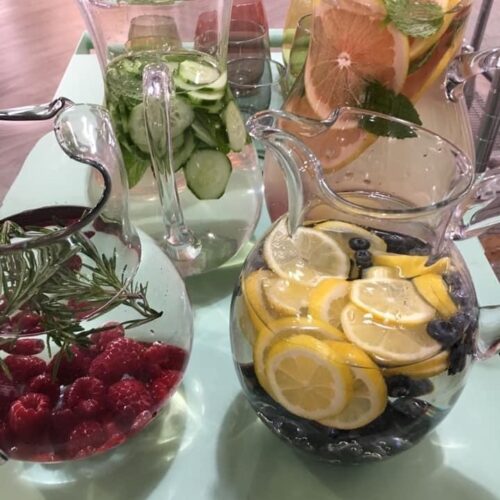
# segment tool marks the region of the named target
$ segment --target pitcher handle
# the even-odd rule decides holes
[[[201,245],[193,233],[185,224],[176,183],[173,162],[173,151],[170,116],[171,106],[171,100],[174,95],[174,88],[168,65],[164,63],[153,63],[146,66],[143,73],[143,92],[144,116],[151,161],[157,184],[163,219],[166,228],[165,243],[165,252],[175,260],[180,261],[194,260],[200,253]]]
[[[450,237],[455,240],[461,240],[479,236],[488,230],[496,226],[500,226],[500,207],[496,210],[491,211],[490,206],[494,201],[500,198],[500,168],[495,168],[486,171],[473,185],[469,195],[463,206],[456,209],[463,213],[460,224],[456,227],[451,229]]]
[[[465,83],[473,77],[491,71],[500,69],[500,48],[494,48],[468,53],[461,53],[454,58],[446,74],[445,87],[446,95],[449,100],[456,102],[463,94],[463,90]]]
[[[464,206],[457,209],[463,213],[459,226],[451,231],[451,237],[455,240],[461,240],[476,237],[496,226],[500,227],[500,207],[491,208],[491,204],[500,197],[500,168],[496,168],[487,171],[475,182]],[[489,306],[480,308],[479,325],[479,336],[475,351],[475,356],[480,359],[487,359],[500,351],[500,304],[496,306]]]
[[[64,97],[60,97],[48,103],[40,105],[36,105],[0,110],[0,120],[11,121],[38,121],[50,119],[56,116],[61,111],[67,107],[73,105],[72,101]]]

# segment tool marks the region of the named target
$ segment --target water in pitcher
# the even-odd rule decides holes
[[[431,250],[425,242],[409,235],[372,229],[331,219],[311,222],[298,230],[296,242],[302,246],[301,255],[314,254],[316,271],[335,274],[334,278],[317,281],[305,258],[303,266],[297,266],[294,279],[289,279],[293,259],[283,246],[286,230],[284,217],[249,257],[249,266],[233,301],[232,331],[233,351],[240,380],[250,403],[264,423],[286,441],[298,448],[331,462],[354,463],[377,461],[401,452],[417,442],[446,416],[463,389],[467,356],[475,335],[475,300],[471,286],[460,272],[463,262],[454,248],[425,266]],[[322,404],[328,400],[331,406],[326,409]],[[334,391],[330,381],[336,379]]]
[[[444,75],[450,63],[459,50],[471,4],[470,0],[439,0],[424,3],[426,9],[399,13],[391,1],[381,2],[373,0],[321,0],[314,4],[309,51],[305,66],[283,106],[285,110],[303,116],[324,120],[339,106],[352,106],[381,112],[418,123],[450,140],[470,156],[474,155],[473,140],[464,99],[452,103],[447,99],[443,85]],[[355,160],[362,161],[363,155],[370,148],[371,155],[380,148],[380,156],[385,155],[381,145],[377,143],[377,136],[384,135],[384,131],[367,128],[368,133],[357,128],[339,138],[332,132],[304,138],[299,130],[289,126],[289,131],[298,135],[313,151],[320,161],[327,178]],[[286,191],[277,167],[270,158],[265,178],[267,204],[273,220],[286,211]],[[415,162],[415,168],[419,168],[420,151],[415,151],[415,155],[405,161]],[[383,22],[389,17],[391,22]]]
[[[181,50],[162,53],[157,51],[140,51],[119,56],[109,63],[106,72],[106,104],[111,114],[124,158],[130,189],[130,208],[132,216],[138,225],[151,234],[162,234],[159,199],[150,159],[144,116],[142,73],[146,64],[159,61],[167,63],[173,77],[175,88],[171,109],[171,129],[174,167],[179,194],[184,211],[192,229],[197,231],[197,220],[200,227],[206,226],[208,217],[213,219],[212,229],[218,236],[217,258],[222,261],[233,254],[248,232],[252,231],[254,220],[248,215],[258,213],[259,205],[255,192],[256,177],[254,170],[255,158],[238,109],[227,84],[227,72],[220,69],[212,56],[197,51]],[[218,221],[220,210],[231,214],[232,220]]]

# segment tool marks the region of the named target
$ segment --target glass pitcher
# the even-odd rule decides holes
[[[255,152],[247,134],[240,113],[227,84],[226,58],[231,5],[228,0],[177,1],[156,1],[78,0],[81,10],[96,49],[105,80],[106,106],[110,112],[124,159],[130,190],[130,213],[134,223],[156,239],[173,259],[183,275],[197,274],[217,267],[235,255],[252,234],[260,213],[262,185]]]
[[[245,394],[258,416],[274,433],[293,446],[333,463],[357,463],[382,460],[413,446],[447,416],[462,391],[472,360],[486,358],[500,349],[499,316],[489,317],[493,329],[478,336],[479,312],[471,277],[454,241],[475,236],[500,222],[500,216],[483,219],[480,212],[500,193],[500,173],[497,169],[476,180],[472,163],[464,153],[447,140],[413,124],[384,115],[353,108],[341,108],[326,121],[314,121],[281,111],[260,112],[248,121],[250,133],[265,143],[277,160],[287,181],[290,211],[277,220],[247,258],[232,299],[231,336],[234,361]],[[368,149],[327,182],[321,165],[312,151],[300,139],[283,130],[290,124],[302,128],[303,135],[312,137],[328,128],[345,140],[368,125],[387,128],[387,137],[381,138],[379,152]]]
[[[2,160],[0,227],[0,458],[45,463],[64,462],[92,456],[109,450],[123,443],[148,425],[166,406],[183,376],[191,349],[192,333],[192,314],[183,281],[165,254],[152,239],[131,225],[128,216],[127,179],[109,116],[102,106],[75,105],[63,98],[47,105],[0,111],[0,130],[17,148],[5,151]],[[33,122],[41,120],[49,126],[34,145],[30,138]],[[34,475],[47,471],[32,464]],[[30,149],[26,157],[17,154],[20,149]],[[94,198],[88,196],[91,182],[94,186]]]
[[[381,2],[361,0],[318,0],[313,7],[310,44],[305,66],[282,109],[299,115],[317,119],[326,119],[335,108],[341,106],[352,106],[388,114],[422,125],[450,140],[474,159],[474,144],[466,104],[461,92],[463,82],[478,74],[498,67],[499,50],[457,55],[460,49],[466,24],[471,8],[472,0],[451,0],[426,2],[385,0]],[[340,155],[333,151],[338,145],[336,139],[327,133],[303,139],[320,160],[327,178],[356,158],[368,147],[377,148],[376,136],[384,131],[373,130],[371,136],[349,136],[341,146],[343,151]],[[273,220],[286,211],[286,190],[278,166],[270,165],[265,171],[265,192],[267,204]],[[406,10],[399,10],[402,4],[406,5]]]

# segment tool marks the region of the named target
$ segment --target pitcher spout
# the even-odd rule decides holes
[[[309,184],[310,180],[306,179],[306,173],[315,185],[320,185],[322,180],[321,167],[318,159],[315,155],[298,137],[305,136],[315,136],[328,128],[327,121],[323,122],[301,117],[288,112],[273,110],[267,110],[257,113],[249,118],[246,125],[249,132],[252,137],[263,142],[265,147],[272,153],[278,164],[285,179],[288,201],[288,230],[291,235],[302,223],[307,202],[305,194],[305,183]],[[286,130],[292,128],[293,134]]]

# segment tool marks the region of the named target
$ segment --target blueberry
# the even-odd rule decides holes
[[[411,380],[409,377],[402,375],[398,375],[387,378],[386,381],[389,397],[400,397],[410,396],[410,390]]]
[[[404,375],[396,375],[386,379],[389,397],[418,397],[430,393],[433,389],[433,385],[431,381],[427,379],[413,379]]]
[[[453,300],[457,305],[464,306],[468,305],[469,301],[469,294],[467,291],[459,274],[455,272],[451,272],[444,275],[444,279],[448,286],[449,292]]]
[[[463,312],[459,312],[449,319],[450,320],[456,329],[462,332],[465,332],[472,322],[472,318],[471,318],[470,314]]]
[[[370,251],[368,250],[357,250],[355,253],[355,258],[357,266],[364,269],[369,267],[372,266],[372,255]]]
[[[394,401],[392,404],[395,410],[411,418],[416,419],[423,416],[427,412],[430,407],[430,405],[424,401],[417,399],[403,397]]]
[[[450,351],[449,360],[449,364],[448,375],[454,375],[464,370],[466,364],[467,350],[466,345],[462,344],[456,344]]]
[[[425,255],[429,253],[428,246],[421,241],[413,237],[396,233],[389,233],[377,232],[378,235],[384,239],[388,247],[387,250],[389,252],[403,254],[409,254],[414,251],[417,252],[424,252]]]
[[[430,251],[430,249],[426,246],[421,245],[423,246],[418,246],[411,248],[408,252],[409,255],[418,256],[425,256],[429,255]]]
[[[367,239],[358,237],[354,237],[349,240],[349,245],[351,249],[356,251],[359,250],[368,250],[370,247],[370,243]]]
[[[427,324],[427,333],[435,340],[441,344],[444,348],[448,348],[455,344],[460,338],[461,332],[456,328],[452,322],[440,319],[432,320]]]

